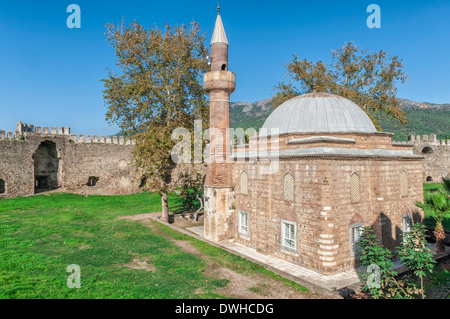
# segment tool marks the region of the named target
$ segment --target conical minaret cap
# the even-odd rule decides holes
[[[225,31],[223,25],[221,17],[219,12],[217,17],[215,26],[211,42],[211,45],[217,43],[223,43],[227,45],[228,45],[228,43]]]

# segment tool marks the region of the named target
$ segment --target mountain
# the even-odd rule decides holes
[[[450,104],[438,104],[426,102],[417,102],[405,99],[399,98],[398,98],[400,105],[403,109],[410,109],[431,110],[445,110],[449,111],[450,109]]]
[[[409,135],[437,134],[437,139],[450,138],[450,104],[438,104],[426,102],[418,102],[405,99],[399,98],[400,106],[406,113],[408,123],[402,128],[395,123],[386,119],[382,119],[381,124],[383,131],[394,133],[393,139],[399,141],[406,141]],[[271,104],[272,99],[268,99],[252,103],[246,102],[231,102],[230,107],[230,123],[232,128],[251,128],[260,129],[273,110]]]
[[[230,123],[232,128],[236,128],[240,127],[245,128],[253,128],[257,129],[261,128],[267,118],[271,113],[273,111],[271,103],[272,99],[268,99],[260,101],[251,103],[247,102],[230,102]]]

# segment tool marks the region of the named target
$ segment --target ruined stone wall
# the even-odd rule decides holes
[[[36,179],[35,168],[45,173],[45,163],[52,163],[52,168],[57,167],[57,183],[55,187],[72,192],[76,192],[84,194],[103,194],[107,195],[128,194],[140,191],[140,174],[136,172],[131,162],[134,142],[123,138],[98,136],[81,135],[77,136],[70,133],[70,128],[42,128],[19,123],[15,133],[7,133],[5,139],[5,132],[0,130],[0,180],[4,181],[6,185],[4,193],[0,194],[0,198],[7,198],[33,195],[35,191]],[[56,147],[57,165],[54,159],[46,161],[41,158],[49,152],[36,152],[42,143],[48,143]]]
[[[68,143],[65,148],[64,153],[64,157],[63,182],[62,187],[72,192],[80,192],[88,194],[109,195],[120,195],[127,194],[139,191],[140,181],[140,176],[131,164],[133,145],[101,144],[86,144]]]
[[[22,141],[10,139],[4,140],[0,140],[0,179],[5,182],[5,193],[0,194],[0,198],[22,196],[26,196],[34,193],[33,174],[33,162],[30,154],[34,153],[33,145]]]
[[[423,182],[441,182],[442,177],[450,177],[450,140],[437,140],[436,135],[432,134],[431,135],[415,136],[409,136],[408,144],[412,144],[414,153],[425,156],[424,163]]]

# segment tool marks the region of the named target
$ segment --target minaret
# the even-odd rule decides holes
[[[229,113],[230,101],[230,95],[235,91],[235,74],[228,70],[228,48],[229,46],[220,13],[220,8],[218,5],[218,13],[211,43],[211,71],[204,74],[204,90],[210,95],[210,160],[205,181],[205,237],[210,240],[218,242],[231,239],[234,212],[232,202],[233,197],[232,164],[226,162],[229,155],[230,145],[229,129],[230,125],[230,117]]]

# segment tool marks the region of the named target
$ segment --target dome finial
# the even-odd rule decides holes
[[[217,9],[219,15],[220,13],[220,4],[221,3],[217,2]]]

